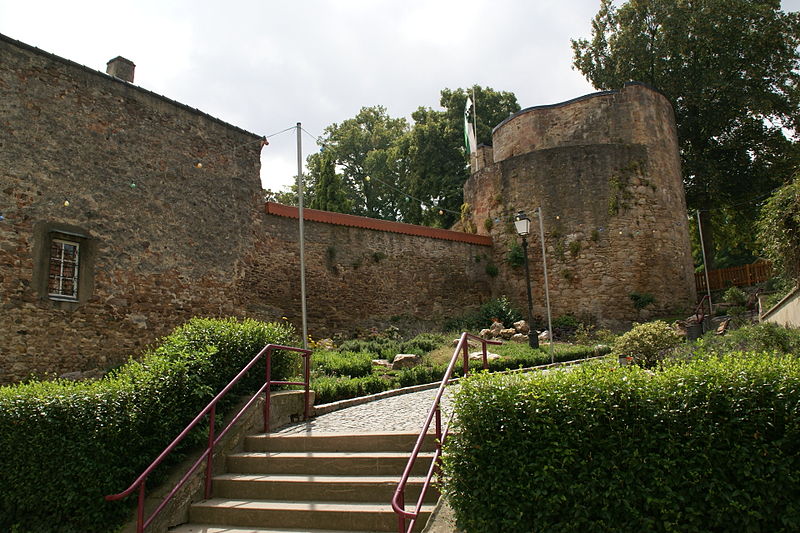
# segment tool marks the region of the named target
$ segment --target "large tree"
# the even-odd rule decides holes
[[[612,0],[603,0],[592,25],[592,38],[573,40],[574,64],[597,89],[617,89],[628,81],[643,81],[662,91],[673,104],[677,122],[688,207],[701,211],[705,246],[712,266],[715,252],[725,252],[735,259],[753,248],[752,225],[757,215],[758,204],[772,189],[789,179],[797,162],[797,148],[792,138],[798,126],[800,15],[780,11],[780,0],[630,0],[617,9]]]
[[[493,127],[519,109],[515,94],[476,86],[470,89],[441,90],[441,111],[420,107],[412,115],[413,123],[410,127],[404,119],[391,118],[383,106],[363,107],[355,117],[327,127],[322,139],[323,151],[308,157],[310,195],[323,202],[331,183],[330,164],[334,165],[341,179],[334,187],[346,193],[347,207],[354,214],[448,228],[456,221],[463,198],[463,184],[469,176],[468,158],[464,145],[464,111],[468,92],[476,97],[478,114],[478,141],[489,144]],[[329,164],[322,164],[323,158],[329,158]],[[337,200],[336,206],[346,205]]]

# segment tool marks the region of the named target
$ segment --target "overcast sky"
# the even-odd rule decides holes
[[[102,1],[0,0],[0,33],[103,72],[107,61],[120,55],[136,63],[135,84],[188,105],[256,134],[270,135],[301,122],[308,132],[320,136],[326,126],[353,117],[362,106],[384,105],[390,115],[408,117],[418,106],[438,107],[440,89],[479,85],[515,92],[521,107],[556,103],[594,91],[581,74],[571,68],[570,38],[589,37],[591,21],[601,0],[285,0],[281,2],[265,0],[191,0]],[[262,182],[266,188],[280,189],[290,184],[296,172],[296,138],[293,131],[272,137],[262,153]],[[800,0],[782,0],[784,11],[800,10]],[[304,154],[317,149],[311,136],[303,135]]]

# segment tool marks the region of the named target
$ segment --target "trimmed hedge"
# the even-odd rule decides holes
[[[396,387],[394,380],[383,378],[375,374],[362,377],[352,377],[320,376],[313,379],[311,386],[315,392],[315,404],[323,404],[377,393],[392,389]]]
[[[295,341],[294,331],[288,325],[232,320],[193,319],[165,338],[160,346],[146,354],[140,361],[131,361],[101,380],[81,382],[64,381],[36,382],[0,387],[0,530],[22,532],[108,532],[118,528],[128,517],[136,498],[132,497],[126,502],[106,502],[102,496],[123,491],[138,475],[208,402],[265,345],[271,343],[290,345]],[[273,356],[273,377],[284,380],[297,372],[299,356],[278,353]],[[240,390],[253,387],[264,375],[263,365],[252,369]],[[151,489],[158,481],[159,475],[147,482]],[[195,435],[198,442],[204,437],[202,427]]]
[[[312,370],[317,374],[321,374],[333,376],[360,377],[366,376],[372,373],[372,363],[373,355],[367,352],[359,352],[324,350],[316,350],[312,356]]]
[[[800,362],[794,357],[739,353],[672,366],[654,374],[637,367],[617,368],[607,362],[583,365],[571,371],[503,376],[482,374],[468,379],[455,399],[459,428],[445,445],[445,488],[461,528],[468,532],[663,531],[800,531]]]

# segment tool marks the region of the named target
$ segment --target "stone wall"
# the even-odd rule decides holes
[[[630,84],[621,90],[594,94],[562,104],[530,108],[517,113],[495,128],[493,138],[493,164],[476,171],[465,186],[465,202],[470,203],[472,223],[479,233],[492,236],[495,243],[494,258],[500,272],[494,287],[495,294],[506,293],[524,309],[526,297],[523,269],[509,263],[508,252],[519,240],[512,223],[515,212],[525,210],[535,223],[529,241],[535,315],[545,316],[541,245],[535,208],[542,206],[552,310],[555,316],[567,313],[596,318],[605,326],[618,327],[662,313],[689,309],[695,300],[692,263],[674,117],[670,104],[660,93],[640,84]],[[634,306],[630,294],[651,294],[656,301],[639,312]]]
[[[261,138],[188,107],[115,78],[0,36],[0,339],[0,384],[31,376],[101,369],[119,364],[193,316],[248,316],[260,319],[287,318],[299,326],[300,311],[296,220],[264,213],[259,176]],[[488,254],[489,246],[404,233],[309,221],[307,234],[309,333],[316,337],[356,327],[382,326],[394,322],[432,324],[461,305],[476,305],[489,295],[488,281],[474,257]],[[78,241],[81,247],[80,290],[76,299],[56,301],[47,295],[49,242],[58,237]]]

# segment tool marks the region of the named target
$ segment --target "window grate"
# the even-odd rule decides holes
[[[78,296],[79,243],[54,239],[51,242],[49,268],[48,293],[51,297],[72,299],[77,300]]]

